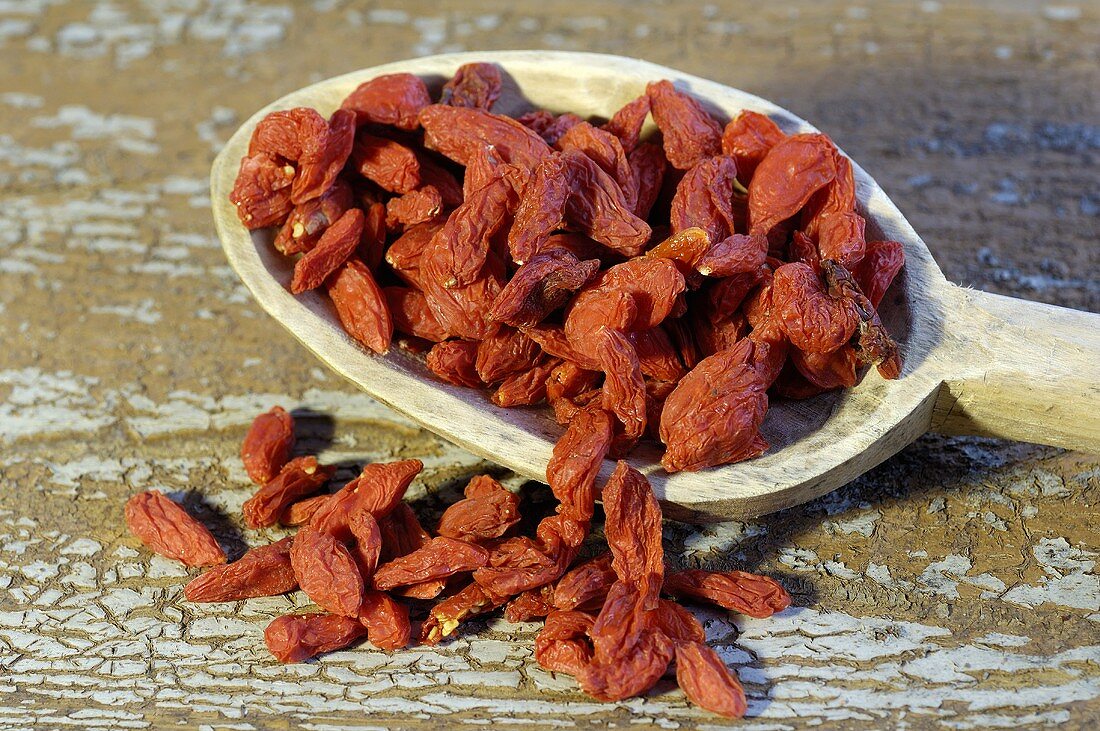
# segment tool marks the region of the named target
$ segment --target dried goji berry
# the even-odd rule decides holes
[[[640,218],[647,219],[661,192],[668,163],[661,145],[651,142],[641,142],[628,155],[628,160],[634,173],[638,191],[637,200],[634,212]]]
[[[420,159],[414,150],[395,140],[361,131],[356,137],[351,154],[353,169],[385,190],[393,193],[404,194],[417,188],[421,183]]]
[[[838,388],[850,388],[856,384],[858,359],[854,347],[846,345],[830,354],[806,353],[796,348],[789,349],[789,360],[802,376],[819,389],[826,390]]]
[[[732,200],[736,179],[736,164],[731,156],[715,156],[702,159],[685,173],[676,187],[676,191],[671,203],[670,222],[674,234],[690,227],[700,227],[706,231],[712,243],[717,243],[734,233],[744,223],[736,219],[732,205]]]
[[[342,103],[342,108],[355,111],[357,124],[373,123],[390,125],[407,130],[415,130],[418,126],[418,116],[421,110],[432,103],[426,85],[419,77],[408,73],[399,73],[377,77],[358,86]]]
[[[562,437],[556,443],[547,466],[546,479],[554,495],[562,505],[562,513],[581,521],[589,521],[593,512],[595,496],[595,482],[604,458],[610,449],[613,436],[612,417],[604,410],[595,409],[577,412]]]
[[[675,650],[676,674],[678,683],[690,700],[701,707],[723,716],[737,718],[743,717],[747,709],[747,704],[742,686],[715,651],[702,642],[677,642]]]
[[[291,109],[272,112],[265,116],[254,129],[249,142],[248,155],[252,156],[262,153],[275,157],[281,157],[291,161],[297,161],[302,155],[302,139],[325,135],[328,126],[325,120],[316,110],[306,107],[297,107]]]
[[[134,496],[127,501],[125,508],[125,519],[130,532],[155,553],[178,560],[189,566],[206,566],[225,563],[227,557],[208,529],[188,514],[177,504],[156,490],[150,490]]]
[[[441,214],[443,209],[442,196],[434,186],[424,185],[416,189],[397,197],[391,198],[386,204],[386,226],[389,231],[402,231],[404,227],[411,226],[431,221]]]
[[[502,177],[497,177],[469,195],[465,201],[449,215],[445,224],[433,238],[426,252],[425,267],[427,274],[449,288],[472,284],[481,274],[487,259],[499,239],[502,247],[517,201],[511,185]]]
[[[307,251],[313,248],[325,230],[355,204],[354,194],[350,186],[342,180],[338,180],[320,196],[294,207],[274,239],[274,246],[281,253],[288,256]]]
[[[642,592],[642,605],[645,610],[655,609],[663,580],[662,515],[660,507],[646,478],[623,461],[619,461],[614,472],[603,489],[603,499],[606,516],[605,533],[613,557],[612,567],[619,580],[634,585]]]
[[[239,171],[229,198],[236,208],[238,217],[243,225],[251,230],[282,224],[293,209],[290,190],[296,171],[294,166],[279,161],[265,153],[259,153],[242,159]]]
[[[675,167],[684,170],[689,169],[705,158],[713,157],[721,152],[722,127],[703,107],[698,100],[676,89],[670,81],[649,82],[646,88],[654,120],[664,136],[664,150],[669,162]]]
[[[602,404],[603,408],[616,416],[622,426],[621,441],[632,446],[646,431],[646,392],[641,368],[636,352],[628,339],[621,333],[615,330],[603,328],[597,342],[597,355],[605,375]]]
[[[513,374],[502,380],[490,399],[495,405],[503,407],[530,406],[541,402],[546,399],[546,384],[550,373],[559,361],[554,359],[536,365],[527,370]]]
[[[433,221],[409,227],[389,246],[385,254],[385,260],[399,277],[414,287],[420,290],[422,280],[420,271],[422,259],[426,248],[434,236],[444,225],[443,220],[437,219]]]
[[[288,506],[281,515],[278,522],[283,526],[292,527],[308,524],[314,513],[329,499],[330,495],[326,493],[296,501]]]
[[[508,602],[504,609],[504,616],[507,621],[513,623],[525,622],[540,617],[544,617],[555,609],[550,602],[553,592],[553,587],[548,585],[524,592]]]
[[[789,594],[774,579],[740,571],[714,572],[702,570],[686,570],[667,573],[663,591],[676,597],[703,601],[756,618],[765,618],[788,607],[791,602]]]
[[[439,322],[452,336],[476,340],[482,339],[496,326],[488,317],[488,311],[503,287],[503,264],[491,253],[485,266],[479,275],[469,284],[448,286],[436,276],[432,276],[428,273],[436,270],[427,261],[422,263],[421,271],[425,276],[421,277],[420,285],[429,306]],[[430,256],[434,253],[429,249],[425,256]]]
[[[241,447],[241,458],[247,472],[254,483],[262,485],[274,478],[286,463],[295,443],[294,426],[294,418],[280,406],[275,406],[270,410],[256,417],[249,428]]]
[[[407,503],[399,502],[389,514],[378,519],[379,527],[383,538],[382,547],[381,561],[386,562],[398,557],[408,554],[424,545],[431,537],[428,533],[420,524],[415,512]]]
[[[619,138],[624,151],[628,154],[637,147],[643,125],[650,111],[650,103],[648,95],[643,94],[621,107],[602,128]]]
[[[877,309],[883,297],[904,264],[905,258],[903,245],[894,241],[875,241],[867,243],[865,256],[853,273],[861,289],[873,306]]]
[[[278,521],[286,508],[303,497],[318,491],[332,475],[335,471],[335,467],[319,465],[314,456],[304,456],[292,460],[285,465],[275,477],[266,483],[251,497],[243,505],[242,510],[246,525],[251,528],[258,528],[273,525]]]
[[[438,535],[473,542],[482,542],[500,537],[520,520],[519,501],[516,495],[505,489],[493,479],[483,477],[473,495],[469,494],[464,499],[450,505],[441,517],[436,531]],[[490,489],[484,485],[486,479],[492,480],[493,485]]]
[[[827,354],[837,350],[851,339],[859,326],[860,318],[855,306],[849,298],[831,295],[811,267],[799,261],[781,266],[775,271],[772,286],[772,301],[779,324],[795,346],[804,351]]]
[[[185,598],[192,602],[225,602],[257,597],[273,596],[292,591],[299,586],[290,562],[290,549],[293,538],[287,537],[275,543],[251,549],[234,562],[212,568],[190,581],[184,589]]]
[[[479,343],[475,364],[479,377],[486,383],[494,383],[513,373],[529,369],[536,363],[541,354],[538,344],[523,332],[507,325],[501,325],[490,335]]]
[[[661,419],[660,437],[667,447],[661,463],[667,471],[697,470],[716,465],[748,459],[764,452],[768,446],[757,432],[768,407],[766,387],[754,360],[759,354],[755,351],[769,347],[744,339],[732,347],[704,359],[682,379],[666,400]]]
[[[756,168],[771,149],[786,137],[773,121],[765,115],[749,110],[744,110],[725,127],[722,136],[722,150],[724,154],[733,157],[737,163],[738,178],[742,184],[748,185],[752,178]]]
[[[291,200],[296,205],[318,197],[331,187],[344,166],[351,152],[355,135],[355,119],[351,112],[344,110],[338,110],[333,113],[324,134],[300,136],[302,152],[298,162],[298,171],[292,186]]]
[[[383,518],[402,504],[402,499],[411,482],[423,468],[421,460],[411,459],[385,463],[373,463],[364,466],[359,476],[348,483],[331,497],[314,515],[310,523],[313,529],[330,534],[342,541],[351,540],[349,521],[352,515],[360,511],[369,512],[377,519]]]
[[[854,212],[831,213],[820,219],[817,231],[818,238],[817,246],[821,259],[830,259],[851,270],[863,259],[866,250],[865,229],[865,218]]]
[[[490,552],[488,565],[475,570],[473,576],[475,581],[494,596],[510,596],[548,584],[561,576],[575,556],[575,548],[567,545],[560,537],[548,532],[544,532],[545,537],[557,539],[550,545],[523,537],[508,539],[499,544]]]
[[[706,638],[704,628],[690,611],[672,601],[660,598],[655,611],[655,623],[662,633],[674,642],[705,642]]]
[[[468,165],[479,148],[492,147],[504,163],[517,163],[533,168],[545,156],[550,153],[550,148],[539,135],[511,118],[493,114],[481,109],[455,107],[436,103],[420,111],[419,120],[425,131],[424,145],[461,165]]]
[[[580,611],[556,611],[547,615],[545,624],[535,639],[534,658],[541,667],[552,672],[561,672],[576,676],[591,660],[593,651],[587,634],[593,623],[593,616]]]
[[[354,253],[359,243],[364,224],[364,216],[361,210],[353,208],[349,210],[323,233],[316,246],[305,254],[296,262],[290,288],[293,295],[318,287]]]
[[[447,577],[477,569],[487,563],[489,554],[487,550],[471,542],[447,537],[436,537],[411,553],[393,560],[379,567],[374,575],[374,588],[385,591],[396,587]]]
[[[320,607],[332,613],[352,617],[356,616],[362,602],[364,583],[355,561],[347,548],[329,534],[305,526],[300,528],[293,541],[290,556],[294,573],[302,590]]]
[[[470,107],[483,109],[489,111],[500,95],[503,83],[501,72],[498,66],[488,63],[469,63],[459,67],[452,78],[444,85],[440,100],[441,104],[459,107]]]
[[[382,291],[395,329],[401,332],[433,342],[439,342],[447,338],[447,333],[437,321],[422,292],[408,287],[384,287]]]
[[[633,170],[628,162],[627,155],[619,138],[607,131],[596,127],[587,122],[581,122],[575,125],[558,140],[557,147],[561,150],[575,150],[587,156],[608,174],[619,186],[628,209],[633,212],[637,205],[637,184]]]
[[[836,174],[836,167],[833,144],[824,134],[795,134],[775,144],[759,164],[748,187],[749,232],[766,235],[778,223],[792,217],[804,207],[813,194],[833,180]]]
[[[379,354],[388,352],[393,333],[393,323],[386,300],[369,269],[362,261],[350,260],[336,273],[327,286],[327,290],[344,330],[357,341]]]
[[[382,541],[381,530],[375,518],[369,511],[361,510],[352,513],[348,520],[348,528],[354,539],[354,543],[351,549],[351,554],[356,563],[360,575],[365,582],[369,582],[379,563]]]
[[[424,645],[435,645],[443,639],[452,635],[461,623],[470,617],[491,611],[504,603],[504,599],[488,592],[476,583],[471,583],[452,596],[436,604],[430,611],[429,616],[423,623],[420,640]]]
[[[367,629],[355,619],[335,614],[313,613],[314,614],[284,615],[273,620],[264,631],[265,642],[270,652],[282,663],[302,662],[316,655],[345,648],[367,633]]]
[[[372,645],[384,650],[398,650],[407,646],[411,638],[411,626],[408,610],[405,606],[383,592],[367,589],[364,594],[364,598],[357,620],[366,628],[367,638]]]
[[[806,205],[800,217],[803,228],[809,236],[818,236],[820,224],[824,217],[839,213],[850,213],[854,211],[856,199],[856,193],[853,169],[850,161],[833,147],[836,174],[831,182],[812,196]]]
[[[598,610],[604,601],[610,588],[618,578],[612,567],[612,554],[607,552],[575,567],[562,576],[555,586],[552,598],[552,605],[560,610],[586,609],[593,608]]]
[[[481,386],[482,382],[477,372],[475,363],[479,344],[475,341],[459,340],[452,340],[435,344],[427,355],[427,367],[436,375],[446,381],[455,385],[476,388]]]

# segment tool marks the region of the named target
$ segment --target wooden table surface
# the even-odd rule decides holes
[[[186,571],[150,555],[122,528],[122,506],[127,496],[150,487],[179,494],[235,548],[271,540],[278,532],[241,532],[237,516],[250,488],[236,455],[251,416],[277,403],[304,413],[302,447],[346,466],[397,456],[422,458],[428,467],[410,494],[424,516],[436,515],[463,476],[493,467],[419,430],[327,372],[254,305],[227,265],[211,228],[206,175],[214,152],[241,120],[267,101],[314,80],[388,60],[450,50],[539,47],[604,51],[647,58],[769,97],[822,127],[877,178],[925,238],[949,278],[973,287],[1095,311],[1100,308],[1100,58],[1100,8],[1094,3],[698,3],[524,0],[475,4],[455,0],[78,2],[0,0],[0,613],[0,728],[91,728],[580,727],[925,729],[1096,728],[1100,720],[1100,577],[1097,573],[1099,458],[1022,444],[927,436],[869,475],[814,503],[748,522],[705,527],[668,524],[665,549],[683,563],[769,572],[790,588],[796,606],[767,622],[705,612],[709,636],[747,684],[751,718],[731,724],[696,710],[668,681],[647,697],[614,704],[594,702],[532,662],[534,624],[476,621],[454,643],[387,654],[360,647],[302,665],[280,666],[266,653],[260,634],[268,619],[303,603],[286,597],[198,607],[180,601]]]

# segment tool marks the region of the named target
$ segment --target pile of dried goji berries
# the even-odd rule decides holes
[[[706,642],[703,628],[691,613],[661,594],[707,603],[762,618],[788,607],[791,598],[775,580],[743,572],[667,571],[662,553],[662,512],[645,478],[621,460],[602,490],[608,551],[574,566],[594,513],[596,474],[614,439],[613,416],[602,410],[579,410],[554,451],[547,478],[560,506],[537,525],[534,538],[518,535],[519,499],[488,475],[473,477],[465,488],[465,498],[447,507],[431,536],[403,496],[422,466],[418,459],[366,465],[360,475],[332,494],[322,490],[334,471],[311,456],[289,458],[295,439],[293,418],[278,406],[254,420],[240,452],[248,474],[261,487],[242,507],[247,527],[299,526],[296,535],[249,551],[231,564],[208,529],[159,492],[151,491],[132,497],[125,510],[129,529],[154,551],[193,566],[214,566],[187,584],[184,594],[191,602],[228,602],[301,590],[325,612],[277,617],[264,631],[267,647],[281,662],[296,662],[351,645],[362,638],[380,649],[395,650],[409,645],[417,623],[419,643],[432,645],[452,635],[465,619],[504,607],[504,616],[513,623],[546,617],[535,644],[535,659],[544,669],[574,675],[587,693],[605,700],[621,699],[647,692],[674,662],[677,680],[694,703],[726,716],[743,716],[747,705],[739,681]],[[414,623],[409,607],[422,617]]]
[[[401,497],[421,466],[416,460],[372,465],[336,494],[315,496],[331,473],[310,456],[286,461],[294,434],[288,414],[277,409],[257,419],[242,452],[251,477],[263,487],[244,507],[247,525],[301,525],[297,535],[198,577],[186,590],[192,600],[220,601],[301,589],[327,613],[280,617],[264,633],[274,655],[289,662],[348,645],[363,636],[380,648],[404,647],[413,635],[407,605],[440,597],[420,622],[419,641],[431,644],[451,635],[464,619],[502,607],[511,621],[547,617],[534,651],[541,666],[575,675],[586,693],[615,700],[646,692],[674,661],[679,683],[695,703],[733,717],[746,710],[742,687],[704,640],[696,618],[662,595],[705,601],[761,618],[789,605],[789,596],[771,579],[738,572],[664,572],[660,510],[645,478],[622,461],[606,484],[596,485],[602,460],[623,455],[648,434],[663,441],[665,470],[695,470],[754,457],[768,449],[759,432],[770,394],[798,398],[856,384],[862,367],[872,364],[888,379],[901,373],[898,351],[875,310],[904,261],[900,243],[865,240],[851,165],[823,134],[786,135],[766,116],[745,111],[724,128],[695,100],[666,81],[654,82],[603,125],[539,109],[515,119],[490,112],[502,88],[501,71],[488,63],[461,66],[434,104],[423,80],[403,73],[362,83],[327,120],[308,107],[271,113],[257,125],[231,197],[248,229],[278,226],[275,248],[296,259],[292,292],[325,287],[348,334],[377,353],[387,352],[396,331],[404,348],[427,353],[427,367],[451,384],[491,388],[497,406],[528,406],[547,401],[564,429],[545,476],[560,506],[528,536],[516,535],[518,501],[490,477],[474,478],[431,537]],[[178,544],[194,547],[201,563],[224,557],[200,527],[163,497],[144,495],[127,512],[136,533],[159,551],[182,558]],[[601,491],[610,553],[574,567]],[[642,141],[643,124],[651,114],[659,132]],[[159,519],[174,527],[149,529]]]
[[[273,244],[284,254],[296,257],[291,291],[325,288],[347,333],[373,351],[386,352],[396,331],[407,348],[427,351],[427,367],[451,384],[492,389],[492,403],[510,408],[547,402],[564,425],[581,409],[601,408],[615,416],[614,456],[624,455],[646,433],[666,445],[662,464],[667,471],[695,470],[759,456],[768,446],[759,433],[770,394],[799,399],[857,383],[861,367],[873,363],[887,379],[900,374],[898,348],[879,320],[876,307],[905,260],[900,243],[865,240],[865,220],[856,210],[852,165],[823,134],[786,135],[766,116],[745,110],[724,128],[695,100],[666,81],[654,82],[603,125],[539,109],[515,119],[490,112],[502,89],[501,71],[491,64],[461,66],[434,104],[424,81],[408,73],[378,77],[359,86],[327,120],[309,107],[271,113],[257,124],[230,198],[249,229],[280,226]],[[651,114],[659,132],[642,141],[643,124]]]

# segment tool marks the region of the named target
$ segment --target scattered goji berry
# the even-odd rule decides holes
[[[227,557],[208,529],[188,514],[177,504],[155,489],[132,496],[125,506],[125,519],[130,532],[155,553],[178,560],[189,566],[207,566],[224,563]]]

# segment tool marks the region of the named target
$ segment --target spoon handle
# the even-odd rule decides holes
[[[986,435],[1100,453],[1100,315],[973,290],[951,285],[945,303],[944,338],[951,346],[943,350],[953,361],[944,364],[948,377],[939,393],[931,428],[942,433]]]

